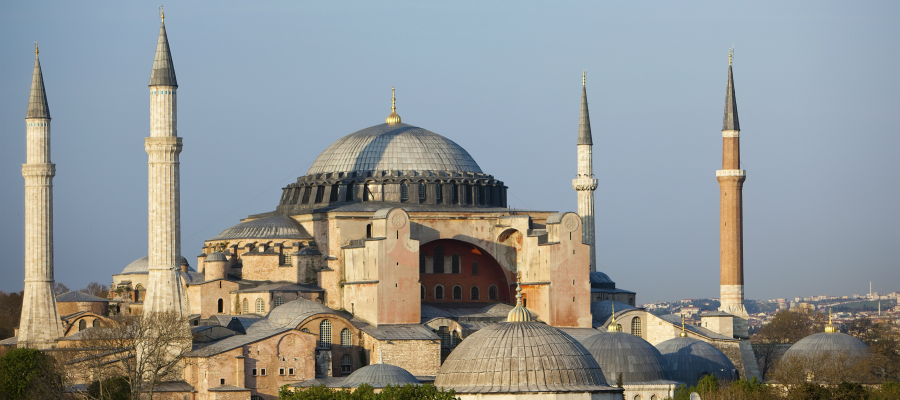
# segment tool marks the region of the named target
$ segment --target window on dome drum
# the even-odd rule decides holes
[[[400,201],[403,202],[407,202],[409,199],[409,186],[406,182],[402,182],[400,185]]]
[[[318,343],[318,347],[322,348],[326,348],[330,349],[332,347],[331,334],[331,325],[330,321],[326,319],[320,323],[320,330]]]
[[[308,204],[311,192],[311,186],[307,186],[303,188],[304,190],[302,199],[301,204]]]
[[[370,184],[366,183],[364,187],[364,196],[363,201],[373,201],[374,199],[374,195]]]
[[[329,187],[331,192],[329,198],[329,202],[337,202],[338,200],[338,195],[340,183],[335,183],[337,184],[332,185]]]
[[[100,323],[99,319],[94,319],[92,323],[92,327],[96,328],[100,326]]]
[[[265,311],[265,305],[263,300],[261,299],[256,299],[255,304],[255,312],[258,314],[263,314]]]
[[[457,252],[452,254],[451,259],[451,272],[455,274],[461,273],[460,272],[460,257]]]
[[[87,328],[87,321],[84,319],[83,319],[79,321],[79,331],[83,330]]]
[[[284,297],[280,296],[277,296],[274,301],[274,306],[277,307],[282,305],[286,302],[285,301]]]
[[[486,198],[486,193],[485,186],[480,186],[478,187],[479,193],[479,204],[483,205],[487,205]]]
[[[498,289],[496,285],[490,285],[489,290],[489,300],[497,300],[498,298]]]
[[[341,357],[341,374],[350,374],[352,371],[352,357],[348,354],[346,354]]]
[[[420,291],[421,293],[421,300],[425,300],[426,296],[426,290],[424,286],[425,285],[420,285],[421,289]]]
[[[419,200],[420,204],[425,202],[427,197],[426,184],[423,182],[419,182],[418,185],[418,192]]]
[[[223,299],[219,298],[217,304],[218,313],[223,313],[224,309],[224,303]]]
[[[317,191],[316,189],[315,203],[322,203],[322,202],[324,198],[325,186],[321,185],[316,186]]]
[[[479,275],[479,272],[478,265],[477,261],[473,261],[472,264],[472,275]]]
[[[352,343],[350,330],[346,328],[344,328],[341,332],[341,346],[345,348],[347,348],[351,347]]]
[[[245,314],[249,314],[249,302],[247,298],[243,299],[242,309],[242,313]]]
[[[435,287],[435,300],[443,300],[444,298],[444,289],[442,285],[438,285],[436,286]]]
[[[346,196],[345,197],[345,201],[353,201],[353,193],[356,188],[356,183],[354,182],[350,182],[347,186]]]
[[[453,300],[461,300],[462,298],[462,290],[461,286],[457,285],[453,287]]]
[[[443,202],[443,184],[439,182],[435,185],[435,193],[436,203],[438,204],[442,204]]]
[[[642,331],[641,320],[639,317],[635,317],[632,319],[631,326],[631,333],[636,336],[638,337],[642,337]]]
[[[441,246],[436,246],[433,251],[434,260],[433,261],[434,264],[433,269],[433,273],[444,273],[444,261],[443,250]]]
[[[480,300],[480,291],[478,287],[477,286],[473,286],[471,289],[470,298],[472,300]]]
[[[452,185],[451,202],[453,204],[459,204],[459,187],[458,185],[455,181]]]

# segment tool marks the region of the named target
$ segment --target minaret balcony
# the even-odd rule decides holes
[[[727,169],[729,170],[717,170],[716,172],[716,176],[719,177],[727,177],[731,176],[742,177],[746,177],[746,170]]]
[[[597,189],[598,183],[597,179],[582,177],[580,178],[576,178],[572,181],[574,189],[577,191],[593,191]]]

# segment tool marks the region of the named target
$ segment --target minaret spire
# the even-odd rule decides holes
[[[590,260],[589,271],[596,271],[595,225],[594,220],[594,192],[598,185],[593,173],[592,160],[592,139],[585,80],[585,71],[582,75],[582,92],[580,118],[577,145],[577,176],[573,181],[573,188],[577,191],[578,207],[578,213],[581,217],[583,225],[582,242],[590,246]]]
[[[53,290],[54,284],[52,188],[52,180],[55,175],[55,166],[50,159],[50,117],[39,57],[39,50],[36,42],[35,47],[35,61],[30,98],[26,115],[26,162],[23,166],[22,172],[25,182],[25,271],[23,303],[17,342],[20,347],[47,348],[55,346],[55,339],[64,336]]]
[[[175,73],[174,66],[167,37],[164,21],[164,14],[162,8],[160,9],[161,25],[150,81],[149,86],[178,86]]]
[[[732,67],[733,49],[731,49],[729,53],[729,64],[724,116],[723,121],[723,126],[722,131],[740,131],[739,121],[733,80]]]

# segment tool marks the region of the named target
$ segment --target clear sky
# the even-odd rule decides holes
[[[574,212],[575,157],[582,70],[586,69],[594,145],[594,171],[600,183],[596,196],[598,263],[621,287],[638,292],[638,302],[718,296],[718,187],[714,172],[721,167],[721,132],[729,47],[735,46],[734,73],[741,125],[742,167],[748,171],[743,193],[746,297],[753,299],[867,292],[869,280],[886,291],[900,290],[900,189],[897,184],[898,118],[900,114],[900,1],[612,2],[421,2],[264,2],[196,1],[166,4],[166,24],[178,80],[178,132],[184,141],[181,163],[183,253],[193,265],[204,241],[251,214],[274,210],[282,187],[304,174],[316,156],[337,138],[384,121],[390,110],[390,87],[396,85],[398,112],[405,122],[442,134],[467,149],[484,171],[507,183],[511,207]],[[109,285],[112,274],[147,253],[147,160],[143,139],[150,134],[148,84],[159,28],[157,2],[78,2],[4,1],[0,7],[0,195],[1,291],[22,290],[24,213],[21,165],[25,160],[25,116],[33,66],[33,42],[38,40],[52,119],[56,279],[77,290],[93,280]]]

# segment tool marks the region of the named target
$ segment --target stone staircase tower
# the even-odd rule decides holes
[[[19,347],[40,348],[55,347],[55,339],[64,336],[53,289],[54,284],[52,180],[55,175],[55,167],[50,158],[50,114],[43,81],[38,49],[36,44],[35,49],[35,63],[30,98],[26,116],[26,162],[23,166],[22,171],[25,182],[25,264],[24,297],[17,341]]]
[[[582,219],[583,226],[582,230],[583,238],[582,242],[590,246],[590,271],[596,271],[595,219],[594,214],[594,192],[597,188],[598,184],[594,177],[592,163],[592,140],[584,73],[583,80],[579,130],[577,144],[577,176],[572,182],[574,188],[577,192],[578,203],[577,210]]]

